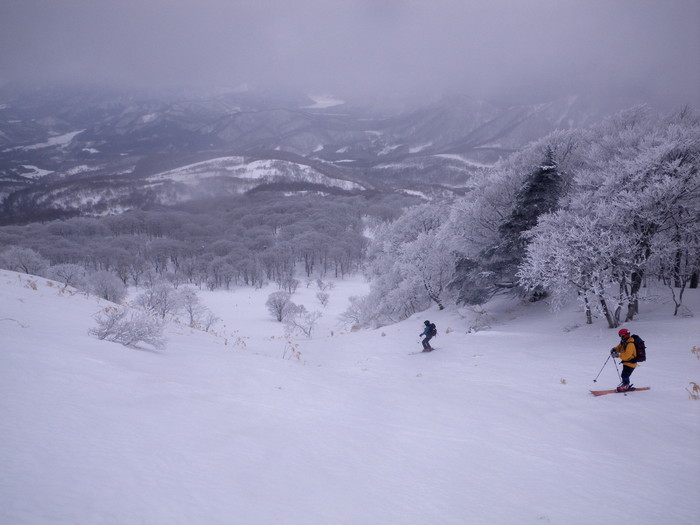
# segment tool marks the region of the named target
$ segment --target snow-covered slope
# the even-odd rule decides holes
[[[359,184],[345,180],[331,178],[317,171],[309,166],[287,161],[270,159],[247,161],[242,156],[216,158],[177,168],[150,176],[147,180],[156,182],[169,181],[197,186],[203,179],[219,177],[227,177],[251,182],[241,188],[247,190],[255,185],[280,181],[287,182],[314,184],[351,191],[364,189]]]
[[[360,279],[336,282],[326,309],[315,299],[316,286],[301,287],[292,300],[324,313],[311,339],[284,337],[282,325],[272,320],[263,305],[271,289],[202,293],[201,298],[223,321],[214,335],[171,324],[166,351],[126,347],[89,337],[94,314],[110,303],[66,291],[46,280],[0,270],[0,523],[7,524],[337,524],[596,524],[632,523],[636,525],[693,524],[700,519],[698,476],[700,469],[700,401],[691,400],[686,389],[691,381],[700,382],[700,361],[690,350],[700,344],[698,318],[671,318],[669,305],[645,304],[640,318],[628,327],[646,337],[649,360],[632,375],[635,384],[652,386],[651,391],[594,398],[587,390],[617,384],[616,368],[609,362],[596,385],[592,382],[617,337],[601,323],[579,326],[581,314],[573,310],[554,316],[541,305],[524,306],[502,298],[479,312],[431,311],[381,330],[349,332],[337,324],[336,315],[345,309],[348,295],[363,293],[366,286]],[[408,355],[419,348],[418,336],[424,317],[436,321],[440,331],[433,354]],[[700,296],[692,289],[687,300],[692,310],[700,313]],[[490,326],[468,335],[469,326]]]

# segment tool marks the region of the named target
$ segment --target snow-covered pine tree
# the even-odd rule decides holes
[[[563,188],[563,179],[559,172],[552,148],[548,145],[545,150],[542,164],[533,170],[525,180],[523,186],[516,194],[513,209],[510,215],[500,226],[501,242],[491,254],[492,261],[490,265],[491,269],[501,275],[501,280],[505,286],[515,285],[518,267],[524,258],[527,241],[522,234],[537,225],[538,218],[544,214],[556,211]]]
[[[551,145],[545,144],[543,149],[539,143],[537,147],[542,159],[538,166],[522,179],[520,188],[514,193],[509,211],[495,226],[496,237],[492,243],[475,256],[463,256],[458,258],[455,273],[449,288],[457,293],[457,301],[464,304],[473,304],[485,301],[499,289],[508,289],[517,287],[517,271],[524,258],[527,241],[523,234],[535,226],[539,217],[557,209],[565,188],[564,178],[559,171],[554,150]],[[544,290],[535,287],[531,292],[531,297],[536,297]]]

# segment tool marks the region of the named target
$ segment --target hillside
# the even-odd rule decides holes
[[[0,222],[28,222],[79,215],[100,215],[185,201],[206,199],[213,195],[235,195],[264,186],[269,190],[272,177],[282,195],[291,192],[335,192],[351,183],[353,192],[420,192],[426,199],[462,195],[480,181],[483,168],[555,130],[587,127],[624,108],[641,102],[635,98],[604,103],[585,95],[557,98],[546,103],[513,105],[456,96],[395,111],[363,107],[341,101],[315,102],[305,95],[234,92],[215,94],[169,93],[109,90],[93,88],[32,88],[8,85],[0,88]],[[240,181],[217,162],[235,157],[241,172],[259,173],[261,162],[273,167],[262,177]],[[211,174],[204,180],[188,171],[191,166],[209,164]]]
[[[691,525],[700,519],[698,477],[700,464],[698,404],[685,389],[700,381],[700,360],[690,350],[700,346],[698,318],[672,318],[670,304],[644,301],[641,315],[628,327],[646,338],[649,358],[631,377],[637,386],[651,386],[651,391],[594,398],[587,390],[617,385],[616,369],[609,362],[596,385],[592,382],[618,337],[600,321],[587,327],[574,306],[555,316],[543,304],[525,305],[501,297],[477,311],[430,311],[384,329],[349,332],[335,320],[350,296],[364,293],[367,284],[357,279],[336,282],[326,309],[315,299],[316,287],[300,287],[293,301],[324,313],[311,339],[284,337],[281,324],[272,321],[263,304],[273,288],[202,292],[202,300],[223,320],[213,335],[172,323],[167,331],[168,349],[128,348],[87,336],[94,314],[110,304],[40,279],[0,270],[0,522],[8,524],[273,524],[532,524],[591,525],[617,523]],[[419,348],[417,335],[426,316],[437,323],[440,331],[433,353],[409,355]],[[686,302],[692,311],[700,313],[700,293],[689,289]]]

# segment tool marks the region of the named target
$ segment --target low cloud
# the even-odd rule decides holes
[[[594,91],[618,95],[643,95],[671,104],[700,102],[700,3],[694,0],[475,0],[256,0],[122,0],[115,2],[104,0],[7,0],[0,7],[0,81],[33,80],[65,82],[105,82],[126,85],[158,86],[165,85],[233,86],[246,83],[289,87],[350,97],[434,96],[459,91],[482,97],[517,99]]]

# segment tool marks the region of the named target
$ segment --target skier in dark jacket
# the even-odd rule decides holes
[[[419,336],[425,338],[420,342],[422,342],[423,350],[424,352],[428,352],[433,350],[429,342],[436,333],[435,325],[428,320],[424,321],[425,328],[423,332]]]
[[[621,339],[620,343],[611,349],[611,355],[622,360],[623,369],[621,376],[622,382],[617,388],[617,392],[625,392],[630,390],[634,390],[630,382],[630,377],[637,365],[636,360],[637,354],[635,342],[628,329],[621,329],[618,333]]]

